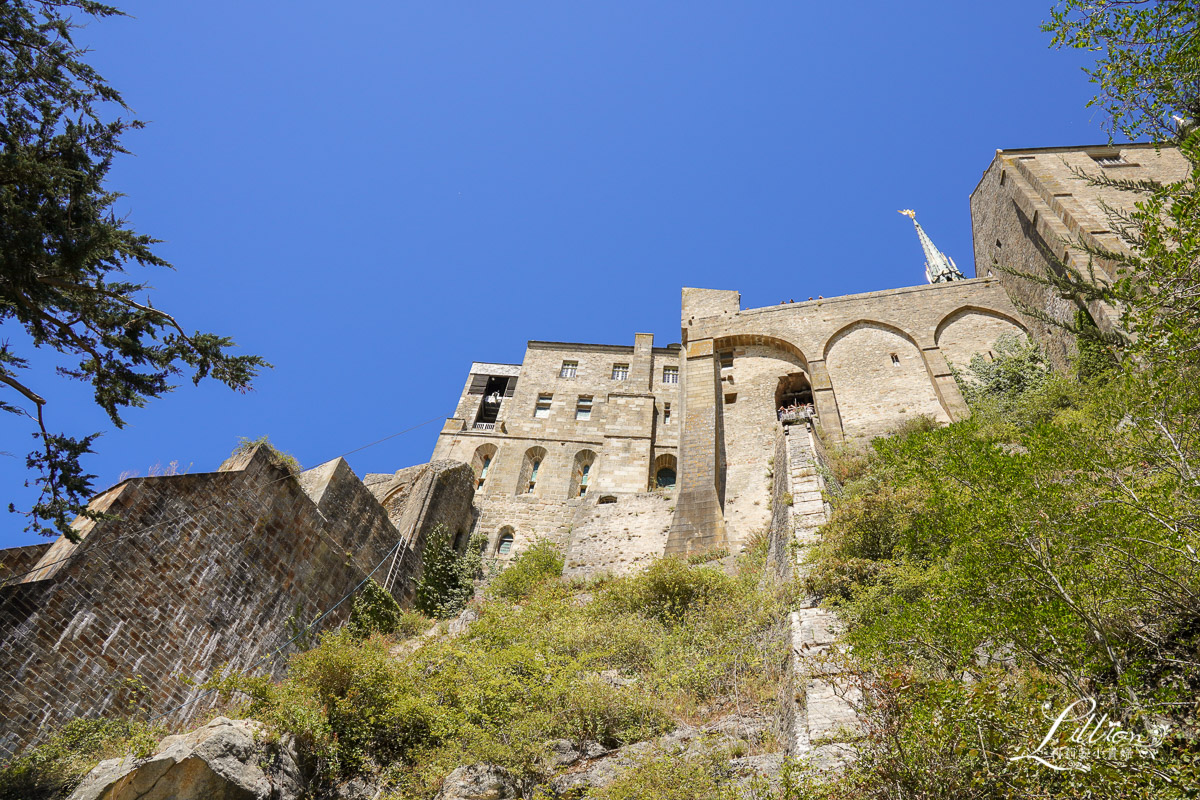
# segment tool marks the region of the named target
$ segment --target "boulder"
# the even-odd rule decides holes
[[[234,720],[218,717],[203,727],[189,733],[165,738],[154,755],[146,758],[109,759],[97,765],[70,796],[69,800],[294,800],[302,795],[302,782],[295,752],[288,746],[270,746],[261,741],[259,723],[249,720]]]
[[[515,800],[521,797],[519,782],[507,769],[491,764],[477,764],[457,768],[446,777],[435,800]]]

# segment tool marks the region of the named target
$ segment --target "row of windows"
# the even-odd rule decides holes
[[[584,449],[575,454],[571,470],[568,497],[582,497],[588,492],[592,470],[598,457],[594,451]],[[524,461],[517,486],[517,494],[536,493],[547,451],[542,447],[532,447],[524,453]],[[476,487],[481,488],[485,485],[496,454],[495,444],[486,444],[477,449],[474,460],[476,472]],[[667,454],[660,456],[655,465],[655,482],[659,487],[674,486],[675,456]]]
[[[533,415],[534,419],[545,419],[549,417],[553,401],[553,394],[540,393],[535,403]],[[577,396],[575,412],[575,419],[582,421],[590,420],[593,406],[593,396]],[[671,403],[663,403],[663,423],[669,423],[671,419]]]
[[[578,377],[578,361],[572,360],[564,360],[560,368],[559,378],[572,379]],[[628,379],[630,370],[630,363],[613,363],[611,373],[611,379],[617,381],[623,381]],[[662,371],[662,382],[668,384],[678,383],[678,366],[663,366]]]
[[[583,421],[590,420],[593,406],[593,396],[577,396],[575,411],[575,419]],[[552,404],[553,394],[539,394],[535,404],[533,416],[537,419],[544,419],[549,417]]]

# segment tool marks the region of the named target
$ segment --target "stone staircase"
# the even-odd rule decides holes
[[[833,612],[820,608],[810,599],[804,606],[788,615],[791,650],[788,672],[788,706],[784,709],[786,748],[789,756],[807,758],[811,764],[822,770],[836,770],[855,756],[852,741],[857,734],[858,722],[854,707],[862,697],[856,688],[841,676],[841,671],[832,658],[837,652],[836,640],[842,626]],[[804,570],[804,550],[818,541],[820,525],[828,519],[829,507],[823,498],[824,481],[819,471],[813,435],[807,426],[792,425],[787,430],[787,465],[792,502],[790,512],[796,551],[795,570]]]

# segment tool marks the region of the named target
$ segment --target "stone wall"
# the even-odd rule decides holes
[[[589,497],[586,505],[580,507],[567,545],[564,575],[570,578],[607,574],[620,575],[647,566],[652,559],[663,554],[672,516],[674,499],[671,491]]]
[[[0,550],[0,584],[22,577],[24,573],[33,569],[51,547],[53,543],[47,542],[46,543]]]
[[[1060,369],[1066,366],[1075,350],[1072,334],[1037,317],[1044,316],[1061,323],[1072,323],[1081,303],[1039,283],[1012,275],[993,266],[998,265],[1041,276],[1058,269],[1054,261],[1064,261],[1087,273],[1087,257],[1071,247],[1080,240],[1118,250],[1124,246],[1113,233],[1113,223],[1103,206],[1128,212],[1140,195],[1089,184],[1082,175],[1105,175],[1114,179],[1173,181],[1186,175],[1187,163],[1174,147],[1157,149],[1151,144],[1128,144],[1116,146],[1101,145],[1082,147],[999,150],[971,196],[971,214],[977,275],[996,275],[1021,310],[1021,321]],[[1101,329],[1113,330],[1118,321],[1114,309],[1094,303],[1086,307]],[[1096,263],[1099,280],[1109,280],[1113,277],[1107,264]],[[1108,167],[1096,159],[1107,158]]]
[[[225,464],[220,472],[131,479],[103,493],[98,502],[117,518],[83,526],[85,537],[76,545],[61,539],[42,557],[40,570],[0,590],[0,753],[12,753],[73,717],[125,713],[132,701],[171,726],[184,725],[207,711],[216,699],[196,689],[219,665],[278,672],[283,658],[270,656],[292,636],[288,621],[309,622],[344,598],[375,568],[388,569],[399,535],[379,503],[340,458],[293,478],[259,448]],[[470,478],[464,478],[467,489],[429,512],[447,520],[470,513]],[[343,623],[351,604],[343,603],[320,625],[320,630]],[[144,694],[129,693],[133,678],[145,686]]]
[[[943,422],[964,417],[968,411],[951,372],[950,360],[966,362],[974,352],[987,352],[1002,333],[1023,330],[1017,312],[994,276],[753,309],[737,309],[737,292],[684,289],[682,318],[685,326],[684,397],[679,501],[666,550],[672,553],[739,543],[769,522],[766,500],[771,489],[762,476],[773,444],[775,388],[780,378],[799,373],[812,389],[820,432],[830,441],[879,435],[922,413]]]

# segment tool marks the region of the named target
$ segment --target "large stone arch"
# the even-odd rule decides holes
[[[935,340],[939,349],[950,364],[961,369],[968,365],[972,356],[977,353],[989,354],[998,338],[1006,334],[1028,335],[1024,326],[1011,316],[986,308],[968,305],[959,308],[948,314],[938,323],[935,333]]]
[[[830,337],[824,348],[825,365],[837,400],[843,431],[850,437],[872,436],[886,433],[905,421],[921,415],[928,415],[940,422],[950,422],[950,416],[940,400],[921,351],[914,337],[896,326],[870,319],[860,319],[843,327]]]
[[[773,336],[760,334],[742,333],[718,337],[713,340],[713,346],[716,351],[739,347],[758,346],[777,349],[798,359],[805,372],[809,372],[809,363],[807,358],[800,348],[792,342]]]

